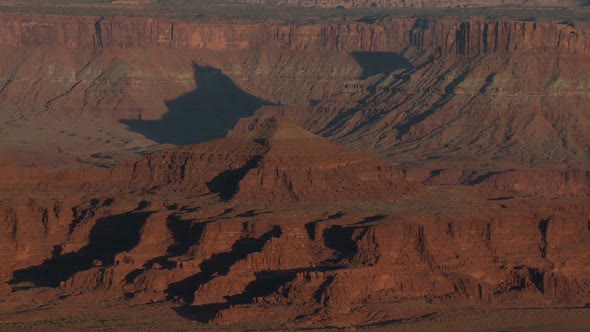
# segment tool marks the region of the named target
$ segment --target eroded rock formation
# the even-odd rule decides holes
[[[586,307],[590,302],[590,231],[587,112],[590,39],[584,24],[477,19],[363,18],[353,22],[311,24],[182,22],[167,19],[63,17],[3,13],[0,19],[0,103],[2,121],[0,145],[26,153],[35,137],[26,130],[48,133],[41,158],[55,154],[79,163],[48,167],[31,160],[0,164],[0,298],[16,298],[28,287],[50,287],[51,298],[96,294],[141,303],[171,301],[183,317],[220,324],[248,324],[273,314],[275,321],[298,327],[365,326],[430,315],[436,305],[496,307]],[[90,156],[80,156],[65,142],[94,147]],[[155,143],[203,143],[177,147],[149,145]],[[114,146],[128,152],[122,157],[105,149]],[[365,153],[372,150],[393,164]],[[130,154],[147,154],[130,160]]]
[[[98,170],[94,178],[84,176],[89,172],[80,170],[78,187],[48,180],[39,189],[48,199],[4,199],[0,213],[2,224],[2,277],[16,291],[24,285],[49,286],[64,296],[85,292],[108,292],[111,297],[134,298],[139,302],[176,301],[185,307],[178,312],[189,318],[220,324],[249,323],[269,313],[278,321],[313,325],[317,322],[377,323],[393,319],[401,313],[388,309],[377,314],[370,308],[394,301],[401,303],[419,298],[432,303],[510,307],[585,306],[590,300],[588,240],[590,236],[587,197],[548,200],[537,196],[531,199],[526,187],[484,186],[485,180],[460,187],[408,185],[401,171],[368,155],[347,150],[275,116],[259,124],[257,130],[240,136],[148,155],[143,160],[126,162],[112,170]],[[63,173],[48,172],[45,179],[65,179]],[[4,181],[5,190],[16,194],[24,192]],[[522,189],[525,196],[514,191],[508,196],[508,189]],[[77,171],[67,173],[73,180]]]
[[[589,139],[583,128],[588,121],[582,107],[588,102],[589,35],[585,23],[473,18],[363,18],[335,23],[288,24],[282,23],[237,23],[185,22],[166,19],[66,17],[16,14],[2,14],[0,19],[2,58],[0,99],[6,131],[6,150],[18,144],[17,154],[28,149],[49,149],[61,157],[111,166],[123,156],[143,151],[152,143],[191,144],[221,137],[242,118],[257,117],[270,107],[309,130],[361,150],[369,150],[397,162],[435,158],[457,161],[473,155],[480,163],[513,162],[529,165],[586,163]],[[215,122],[215,134],[206,136],[200,124]],[[86,126],[89,121],[114,121],[122,124],[104,124],[99,128]],[[222,120],[214,120],[210,109],[232,115]],[[32,142],[12,141],[17,135],[27,135]],[[46,135],[46,130],[54,134],[35,142],[35,137]],[[76,126],[60,125],[66,118]],[[226,90],[235,98],[221,97]],[[85,138],[84,150],[77,142]],[[32,125],[22,126],[21,121],[30,121]],[[166,132],[171,126],[179,130]]]

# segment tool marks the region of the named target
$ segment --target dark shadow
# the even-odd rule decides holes
[[[417,322],[426,320],[430,320],[431,318],[435,317],[436,313],[435,312],[429,313],[413,318],[406,318],[389,320],[385,320],[373,323],[361,325],[357,327],[364,329],[382,327],[388,327],[392,328],[391,325],[398,324],[406,324],[412,322]]]
[[[356,22],[368,24],[374,24],[378,21],[386,17],[385,15],[373,15],[371,16],[366,16],[355,20]]]
[[[442,108],[445,104],[451,100],[455,94],[455,89],[466,79],[467,75],[467,71],[465,71],[457,77],[446,87],[445,92],[439,101],[434,104],[428,109],[422,113],[413,115],[409,117],[402,123],[396,126],[398,132],[396,136],[397,139],[400,140],[410,131],[412,127],[418,124],[423,121],[438,110]]]
[[[326,289],[334,282],[335,276],[333,275],[329,275],[331,276],[327,276],[323,283],[318,288],[314,294],[313,297],[314,298],[316,302],[321,303],[323,302],[323,296],[326,291]]]
[[[151,212],[143,212],[139,213],[129,213],[98,219],[89,236],[89,244],[77,252],[61,255],[61,246],[55,246],[53,256],[40,265],[15,271],[10,283],[15,284],[23,282],[30,282],[36,286],[57,287],[61,281],[65,281],[78,272],[92,268],[95,261],[100,261],[103,266],[113,265],[116,254],[122,252],[130,250],[139,243],[141,229]]]
[[[249,210],[245,212],[240,214],[237,214],[236,217],[239,218],[248,218],[257,216],[259,215],[270,214],[273,212],[267,211],[261,212],[257,212],[257,210]]]
[[[478,185],[482,183],[486,180],[496,175],[504,173],[504,171],[491,171],[484,174],[473,179],[469,180],[468,185],[475,186],[473,185]]]
[[[182,220],[175,216],[170,216],[167,221],[168,228],[172,233],[175,243],[168,247],[167,250],[168,257],[179,256],[187,253],[190,247],[197,244],[200,239],[205,226],[208,222],[195,222],[191,220]]]
[[[326,218],[321,219],[310,222],[304,225],[305,228],[307,233],[310,240],[315,240],[316,236],[316,229],[317,227],[320,223],[325,221],[338,219],[342,218],[345,214],[345,213],[339,211],[334,214],[331,215]]]
[[[252,303],[254,298],[265,297],[277,293],[282,286],[296,278],[297,273],[309,271],[305,269],[295,269],[291,270],[263,271],[255,273],[255,280],[249,283],[245,288],[243,293],[232,296],[225,297],[228,303],[232,305],[241,304],[248,304]]]
[[[484,84],[480,89],[480,93],[482,94],[486,94],[487,90],[491,87],[494,82],[495,74],[490,74],[486,79],[485,83]]]
[[[176,262],[171,260],[172,257],[179,256],[186,254],[190,247],[198,243],[205,227],[209,222],[195,222],[191,220],[183,220],[174,215],[168,217],[167,222],[167,227],[172,233],[174,243],[168,247],[165,255],[156,257],[145,262],[142,268],[139,268],[129,273],[125,278],[128,283],[133,283],[135,279],[147,270],[153,268],[154,264],[159,264],[161,268],[170,270],[177,267]]]
[[[444,170],[445,169],[434,169],[436,170],[432,170],[430,174],[429,178],[432,178],[440,176]]]
[[[404,69],[412,69],[413,67],[412,63],[408,61],[404,56],[391,52],[374,52],[356,51],[351,53],[352,56],[363,69],[360,79],[366,79],[372,76],[380,74],[389,74],[397,70]]]
[[[194,77],[198,89],[172,100],[164,101],[169,111],[159,120],[130,119],[121,121],[129,130],[137,132],[158,143],[165,144],[186,145],[199,143],[225,137],[228,131],[234,127],[239,119],[251,116],[262,106],[272,104],[243,91],[227,76],[218,69],[193,63]]]
[[[382,220],[387,216],[384,215],[373,215],[375,216],[370,216],[363,219],[363,220],[356,223],[354,224],[357,225],[363,225],[371,223]]]
[[[238,191],[240,182],[248,172],[250,170],[258,166],[261,157],[256,157],[251,159],[243,166],[237,169],[225,171],[217,175],[216,177],[206,184],[210,192],[219,194],[219,196],[222,200],[226,201],[232,198]]]
[[[217,304],[211,304],[195,306],[190,305],[186,304],[172,309],[179,315],[184,318],[203,323],[209,323],[221,310],[229,308],[229,305],[226,303],[219,303]]]
[[[338,269],[337,267],[320,267],[318,268],[301,268],[285,270],[265,271],[255,272],[255,279],[247,285],[241,294],[234,295],[225,297],[226,302],[222,303],[214,303],[195,306],[187,305],[183,305],[174,309],[176,313],[185,318],[204,323],[210,323],[212,319],[216,317],[219,312],[236,305],[245,305],[254,303],[254,299],[259,298],[263,298],[280,292],[282,287],[295,279],[298,273],[305,272],[321,272],[332,271]],[[315,299],[321,299],[321,293],[333,280],[334,276],[328,276],[328,282],[323,283]],[[283,296],[287,295],[283,289]]]
[[[388,75],[398,70],[405,70],[397,76],[400,79],[406,81],[410,79],[412,70],[415,69],[414,65],[403,56],[392,52],[365,52],[356,51],[351,53],[351,55],[361,67],[363,71],[358,79],[366,79],[374,75],[382,74]],[[365,91],[369,92],[364,97],[357,101],[356,107],[341,112],[329,121],[320,134],[323,136],[332,136],[346,125],[347,122],[357,113],[364,110],[369,107],[374,95],[382,92],[392,90],[384,90],[379,84],[384,78],[379,81],[370,85],[360,84]],[[374,123],[382,117],[382,114],[377,113],[369,116],[364,119],[363,123],[366,124]],[[361,129],[362,126],[358,126],[346,135],[350,135]]]
[[[298,271],[294,270],[287,270],[283,271],[268,271],[256,273],[256,279],[247,285],[243,293],[237,295],[225,297],[227,302],[221,303],[214,303],[195,306],[187,305],[183,305],[174,309],[176,313],[185,318],[204,323],[210,323],[217,315],[221,311],[229,308],[234,305],[247,304],[252,303],[253,298],[267,296],[277,292],[281,286],[295,278]]]
[[[331,227],[324,230],[323,234],[324,244],[328,247],[334,250],[338,253],[338,256],[330,261],[334,262],[338,262],[345,259],[352,258],[356,254],[357,250],[355,239],[353,238],[355,231],[359,228],[351,227],[344,227],[337,225]]]
[[[513,196],[499,196],[501,197],[489,198],[488,201],[501,201],[510,200],[516,198]]]
[[[194,292],[202,285],[208,282],[217,276],[227,274],[230,268],[238,261],[243,259],[248,255],[255,252],[261,252],[265,244],[273,237],[279,238],[283,232],[279,226],[275,226],[272,230],[266,233],[259,238],[244,238],[237,241],[233,244],[230,251],[216,254],[201,263],[199,267],[201,271],[197,274],[175,283],[171,284],[166,291],[168,298],[173,298],[178,297],[182,298],[185,302],[190,303],[194,301]]]
[[[547,248],[548,244],[547,239],[547,232],[549,224],[550,219],[544,219],[539,222],[538,228],[541,234],[542,238],[542,242],[540,248],[541,257],[546,259],[547,252]]]

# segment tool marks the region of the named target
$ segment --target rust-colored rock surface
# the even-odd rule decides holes
[[[0,101],[2,128],[0,145],[12,160],[59,165],[79,163],[110,167],[132,155],[153,152],[160,144],[193,144],[224,137],[243,117],[252,119],[241,127],[251,127],[253,119],[279,114],[313,132],[362,151],[370,151],[397,163],[439,161],[464,162],[467,157],[479,167],[490,163],[506,170],[517,164],[530,166],[588,164],[587,117],[583,110],[588,101],[590,40],[587,23],[478,18],[370,17],[339,22],[314,22],[307,24],[228,22],[189,22],[163,18],[77,17],[2,13],[0,17]],[[212,117],[210,112],[224,112],[228,117]],[[233,98],[223,98],[227,91]]]
[[[471,318],[492,317],[480,327],[488,330],[543,326],[587,327],[590,292],[590,121],[590,29],[585,21],[433,16],[345,16],[319,21],[180,20],[168,17],[77,16],[1,12],[0,21],[0,328],[20,330],[56,322],[82,329],[96,327],[96,321],[79,312],[92,312],[109,326],[134,329],[194,329],[214,324],[240,329],[431,329],[470,330]],[[360,1],[279,1],[278,5],[371,7],[372,3]],[[375,1],[375,7],[467,5],[461,1]],[[63,8],[151,8],[153,2],[116,3]],[[555,5],[554,1],[528,1],[526,5]],[[144,321],[148,323],[122,327],[124,321]]]
[[[493,175],[477,183],[449,186],[409,184],[401,170],[363,153],[353,152],[274,116],[259,124],[256,130],[245,135],[156,153],[108,170],[39,173],[35,182],[46,184],[39,190],[46,199],[3,198],[2,219],[3,282],[9,282],[16,298],[25,285],[54,287],[56,294],[105,293],[112,298],[131,298],[142,303],[175,300],[183,317],[218,324],[252,324],[270,313],[275,323],[317,327],[335,324],[363,325],[378,324],[403,317],[405,310],[387,309],[389,303],[421,303],[407,315],[426,315],[437,305],[500,307],[506,308],[583,307],[590,302],[588,196],[546,199],[524,187],[487,186]],[[26,188],[14,187],[4,179],[4,190],[14,197],[26,193]],[[78,187],[60,182],[78,173]],[[552,187],[559,193],[561,184]]]

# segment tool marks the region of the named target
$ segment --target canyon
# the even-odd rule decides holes
[[[389,330],[475,330],[470,321],[477,321],[476,331],[544,327],[582,328],[590,324],[590,133],[590,25],[585,21],[472,16],[374,15],[321,20],[183,20],[166,17],[63,15],[17,12],[0,12],[0,327],[14,330],[76,328],[177,329],[226,329]],[[94,311],[102,324],[87,315]]]

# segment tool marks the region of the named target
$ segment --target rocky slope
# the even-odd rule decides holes
[[[35,153],[108,165],[123,155],[147,150],[154,143],[191,144],[222,137],[242,118],[253,116],[262,106],[280,105],[284,116],[313,131],[359,149],[367,149],[400,162],[438,157],[459,160],[476,155],[489,163],[498,160],[536,165],[544,163],[576,164],[588,162],[588,135],[581,129],[588,120],[583,110],[588,98],[588,72],[590,37],[584,24],[477,19],[373,18],[319,24],[182,22],[169,19],[65,17],[2,13],[0,20],[0,44],[2,60],[0,67],[3,150],[32,159]],[[228,114],[225,118],[214,117],[211,110]]]

